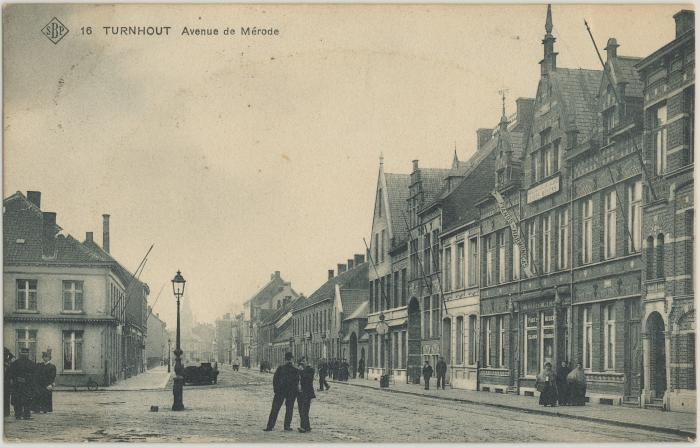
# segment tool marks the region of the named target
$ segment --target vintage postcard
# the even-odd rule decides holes
[[[687,442],[696,439],[696,325],[694,309],[694,5],[690,4],[552,4],[335,4],[5,4],[2,10],[3,112],[3,252],[4,440],[10,442],[245,442],[279,443],[390,442]]]

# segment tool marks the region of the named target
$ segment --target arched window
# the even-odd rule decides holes
[[[654,263],[654,239],[651,235],[647,238],[646,253],[646,279],[649,280],[655,278]]]
[[[656,267],[656,278],[662,278],[665,276],[664,271],[664,236],[661,232],[657,237],[656,242],[656,257],[655,261]]]

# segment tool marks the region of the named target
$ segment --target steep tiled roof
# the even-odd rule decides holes
[[[273,324],[277,322],[281,318],[294,308],[295,305],[298,300],[303,300],[303,298],[298,298],[293,301],[285,306],[282,306],[278,309],[274,309],[272,313],[268,314],[262,314],[266,316],[261,322],[262,325],[269,324]]]
[[[637,71],[635,65],[642,59],[637,57],[631,57],[619,56],[613,59],[613,80],[618,83],[622,82],[626,82],[625,95],[631,97],[643,97],[643,84]]]
[[[369,306],[369,302],[368,301],[364,301],[361,305],[356,308],[355,311],[351,313],[348,317],[344,319],[345,321],[349,320],[358,319],[366,319],[368,315]]]
[[[566,123],[561,123],[567,129],[573,126],[578,130],[581,141],[587,141],[595,125],[597,117],[597,106],[595,98],[598,91],[603,73],[599,70],[558,68],[549,74],[564,103],[564,113],[566,117]]]
[[[444,186],[444,181],[450,173],[450,169],[426,168],[420,168],[420,176],[422,183],[423,192],[424,192],[425,205],[429,204],[437,197],[438,197]]]
[[[393,236],[396,243],[404,240],[407,234],[405,221],[404,221],[406,205],[409,195],[410,175],[406,174],[401,174],[385,173],[386,189],[388,200],[388,205],[391,217],[392,231]]]
[[[284,287],[285,283],[281,277],[273,274],[270,280],[254,295],[247,301],[257,303],[264,301],[266,301],[272,298],[279,293],[280,287]]]
[[[294,310],[296,310],[307,307],[328,299],[332,300],[335,296],[335,285],[338,284],[341,288],[341,300],[344,289],[369,289],[368,274],[369,262],[365,262],[357,266],[328,280],[318,289],[309,296],[308,299],[294,306]]]
[[[356,309],[369,300],[369,289],[354,289],[343,288],[341,291],[341,300],[343,309],[343,313],[346,315],[352,314]]]
[[[43,231],[44,217],[40,209],[28,200],[20,191],[4,200],[3,227],[4,265],[29,263],[84,264],[99,265],[103,260],[93,255],[83,247],[81,243],[69,235],[63,233],[61,227],[57,225],[53,226],[55,249],[55,257],[44,258],[44,236]]]

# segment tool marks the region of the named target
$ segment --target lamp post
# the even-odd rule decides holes
[[[389,351],[388,337],[389,327],[385,320],[385,316],[383,312],[381,312],[379,317],[379,321],[375,329],[378,335],[383,337],[385,351],[384,352],[384,358],[386,366],[385,373],[382,378],[385,380],[380,381],[380,387],[388,387],[389,383],[389,363],[388,359]]]
[[[185,285],[186,281],[182,276],[180,271],[178,269],[176,276],[172,279],[173,292],[175,296],[177,304],[176,344],[175,353],[175,364],[174,368],[176,376],[174,380],[173,395],[174,399],[172,407],[173,411],[184,411],[183,398],[183,390],[184,384],[183,369],[181,359],[182,352],[180,344],[180,300],[184,293]]]
[[[169,337],[168,342],[168,373],[172,372],[171,371],[171,350],[172,352],[171,344],[171,340]]]

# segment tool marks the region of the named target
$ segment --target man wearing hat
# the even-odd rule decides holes
[[[298,406],[300,417],[300,426],[298,429],[299,432],[304,433],[311,431],[309,416],[310,411],[311,399],[315,398],[315,395],[313,381],[315,372],[314,368],[307,364],[303,356],[299,363],[299,367],[300,383],[298,399]]]
[[[12,386],[12,392],[14,396],[14,407],[16,419],[31,419],[30,409],[31,411],[36,366],[34,362],[29,359],[29,349],[23,346],[20,350],[18,359],[10,364],[8,373]]]
[[[284,422],[284,431],[292,431],[291,424],[293,414],[294,402],[298,394],[299,380],[299,371],[292,363],[293,356],[291,352],[285,352],[285,359],[286,363],[278,368],[274,374],[273,381],[274,396],[272,406],[267,425],[264,431],[270,431],[274,428],[279,411],[284,402],[286,408]]]
[[[35,411],[44,413],[48,412],[52,412],[52,391],[56,375],[56,367],[51,362],[51,351],[49,348],[46,352],[42,353],[42,358],[43,362],[37,365],[35,379],[37,387],[37,391]]]
[[[9,376],[9,368],[11,363],[14,356],[7,348],[4,348],[4,413],[4,417],[8,417],[10,414],[11,392],[11,382]]]

